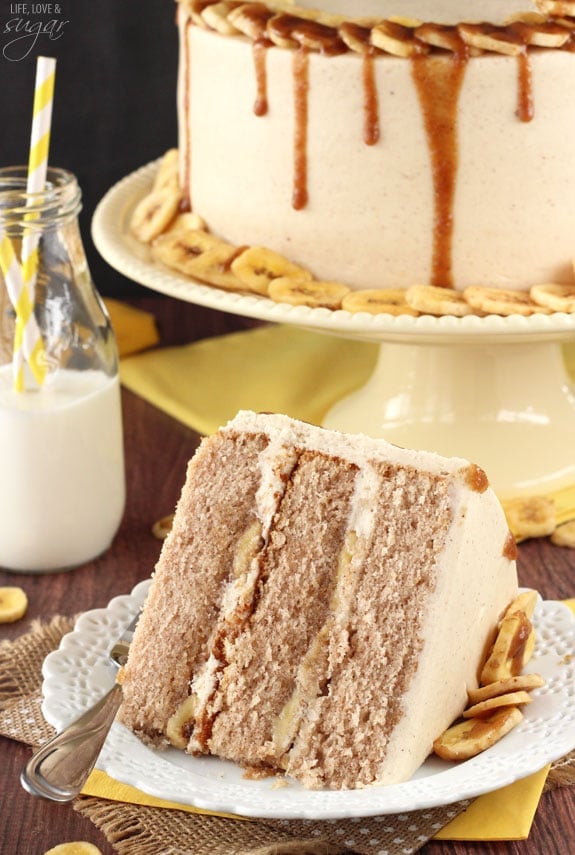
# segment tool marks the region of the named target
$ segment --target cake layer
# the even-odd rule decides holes
[[[209,657],[210,640],[239,541],[253,519],[253,502],[259,483],[257,461],[266,441],[264,436],[239,435],[232,440],[216,437],[190,462],[187,480],[180,499],[181,513],[177,513],[171,536],[164,546],[158,580],[152,585],[145,610],[139,622],[135,641],[137,653],[131,660],[124,689],[123,716],[134,730],[150,742],[166,741],[165,731],[167,721],[177,707],[187,697],[192,672]],[[233,489],[230,490],[229,475],[231,467],[235,470]],[[225,505],[220,499],[226,495]]]
[[[517,590],[514,554],[505,517],[481,470],[465,461],[405,450],[368,437],[339,434],[276,415],[239,414],[227,427],[203,442],[190,465],[172,530],[163,548],[125,670],[123,721],[150,740],[171,742],[194,753],[211,753],[250,766],[286,772],[309,787],[355,787],[407,779],[431,751],[433,740],[462,712],[499,618]]]
[[[417,283],[464,288],[473,284],[523,290],[538,282],[572,283],[572,223],[575,218],[575,165],[570,144],[575,129],[575,58],[568,24],[541,23],[546,39],[537,35],[534,43],[561,45],[555,48],[533,46],[530,27],[494,34],[493,49],[481,50],[464,43],[459,33],[432,28],[428,43],[414,39],[411,30],[397,36],[391,49],[407,55],[392,55],[373,45],[369,30],[359,32],[357,50],[352,50],[329,30],[311,33],[312,50],[303,34],[285,29],[286,46],[278,46],[266,38],[250,39],[232,26],[227,35],[193,21],[183,4],[180,13],[180,69],[178,102],[182,180],[193,209],[202,215],[211,231],[236,245],[265,245],[310,270],[315,278],[342,282],[354,288],[405,288]],[[453,50],[435,48],[436,39]]]

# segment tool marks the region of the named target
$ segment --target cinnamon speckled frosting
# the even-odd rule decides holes
[[[575,77],[574,2],[551,0],[473,4],[458,2],[399,2],[325,5],[321,10],[273,2],[251,3],[181,0],[178,15],[180,54],[178,89],[180,183],[186,203],[205,220],[210,231],[233,246],[267,247],[310,272],[315,280],[340,283],[352,289],[405,289],[417,283],[462,291],[471,286],[526,291],[540,283],[570,284],[574,282],[572,224],[575,219],[575,166],[570,143],[575,133]]]

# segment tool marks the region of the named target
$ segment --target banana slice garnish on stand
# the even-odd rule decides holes
[[[465,298],[462,293],[449,288],[427,285],[413,285],[406,290],[406,300],[409,305],[420,313],[438,316],[452,315],[458,317],[463,317],[474,313],[472,308]]]
[[[415,316],[420,314],[407,303],[405,289],[363,289],[350,292],[342,301],[341,308],[352,313],[365,312],[372,314],[408,315]]]
[[[236,247],[202,230],[191,230],[171,233],[169,232],[156,240],[152,246],[152,254],[154,258],[164,264],[201,281],[227,290],[238,291],[246,291],[245,287],[231,270],[230,266],[238,251]]]
[[[341,307],[342,301],[350,290],[347,286],[334,282],[312,281],[299,280],[289,277],[280,277],[270,282],[268,294],[274,301],[286,303],[297,306],[304,305],[313,308],[323,307],[331,309],[337,309]]]
[[[179,150],[174,148],[167,151],[161,159],[153,184],[153,190],[160,190],[166,188],[170,188],[179,192]]]
[[[536,304],[525,291],[515,291],[482,287],[483,286],[468,286],[463,293],[465,299],[473,309],[484,315],[492,314],[505,316],[516,315],[530,316],[536,313],[544,313],[549,314],[550,310]]]
[[[160,189],[154,190],[143,198],[134,209],[130,222],[130,230],[137,239],[144,243],[150,243],[165,231],[178,212],[182,196],[180,191],[170,186],[165,186]]]
[[[269,286],[271,281],[278,278],[287,277],[299,281],[312,280],[311,273],[303,268],[294,264],[278,253],[264,247],[254,246],[246,249],[235,258],[231,265],[232,271],[244,285],[246,290],[264,295],[268,294]]]
[[[531,286],[530,293],[530,297],[534,302],[555,312],[560,312],[571,313],[575,312],[575,285],[543,284]]]

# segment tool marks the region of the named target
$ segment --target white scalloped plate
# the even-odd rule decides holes
[[[157,797],[212,811],[255,817],[330,819],[399,813],[451,803],[503,787],[538,770],[575,748],[575,621],[570,609],[558,602],[540,601],[534,614],[538,638],[530,669],[545,676],[547,686],[533,693],[534,702],[525,708],[524,722],[491,749],[465,763],[453,764],[430,757],[409,782],[386,786],[374,786],[354,791],[309,791],[292,781],[278,787],[278,779],[246,780],[237,765],[214,758],[192,758],[177,750],[155,751],[144,745],[122,725],[114,724],[96,766],[117,780]],[[58,650],[48,655],[43,666],[44,718],[60,731],[102,696],[114,680],[114,670],[107,658],[107,651],[142,605],[150,583],[148,579],[135,587],[131,594],[114,598],[107,608],[90,611],[81,616],[72,632],[64,637]]]
[[[556,313],[549,315],[537,314],[530,317],[470,316],[459,318],[451,317],[374,315],[276,303],[264,297],[229,292],[205,285],[156,263],[152,258],[149,249],[136,241],[129,232],[130,217],[135,205],[150,189],[159,161],[154,161],[125,177],[109,190],[96,208],[92,224],[92,234],[95,245],[106,261],[123,275],[153,290],[190,302],[227,312],[277,323],[287,323],[353,338],[375,341],[421,342],[428,340],[438,343],[445,341],[486,341],[491,338],[499,342],[525,341],[541,339],[564,340],[575,335],[575,314]]]

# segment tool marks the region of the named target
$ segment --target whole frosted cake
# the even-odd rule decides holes
[[[176,196],[164,190],[138,213],[135,231],[149,233],[149,221],[173,229],[176,212],[191,209],[197,219],[175,223],[175,231],[203,231],[179,243],[173,234],[154,248],[158,261],[221,288],[259,292],[280,301],[378,312],[377,299],[345,298],[352,291],[440,288],[467,293],[436,313],[575,311],[572,224],[575,220],[575,163],[570,142],[575,135],[575,3],[550,0],[364,0],[360,2],[323,1],[321,10],[272,0],[256,3],[179,0],[177,17],[180,45],[178,90],[179,158]],[[432,312],[437,294],[411,290],[407,303],[400,294],[388,294],[387,311]],[[486,304],[476,289],[520,292],[523,296]],[[304,284],[312,279],[330,287],[318,288]]]
[[[164,544],[123,677],[123,721],[147,741],[231,759],[245,766],[286,773],[309,787],[350,788],[408,779],[431,751],[435,740],[460,715],[474,690],[501,617],[517,592],[515,546],[499,503],[481,470],[464,460],[404,450],[372,438],[340,434],[277,415],[242,412],[224,428],[203,442],[190,464],[171,532]]]

